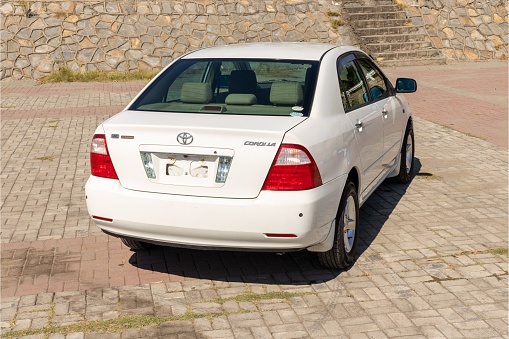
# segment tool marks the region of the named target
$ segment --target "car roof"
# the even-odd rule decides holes
[[[312,60],[318,61],[330,50],[336,48],[342,49],[346,52],[357,49],[351,46],[340,46],[331,44],[309,43],[279,42],[269,42],[265,43],[243,43],[231,45],[225,45],[201,49],[192,52],[182,57],[185,59],[207,58],[233,59],[238,58],[263,59]]]

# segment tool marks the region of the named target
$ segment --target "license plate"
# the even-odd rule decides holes
[[[201,178],[205,179],[209,177],[210,171],[215,169],[216,165],[217,156],[184,155],[180,154],[172,154],[167,156],[165,167],[165,175],[177,177],[186,176],[194,178]]]
[[[143,145],[140,149],[141,158],[148,180],[153,183],[158,184],[165,184],[183,186],[218,187],[222,187],[226,182],[232,160],[233,150],[203,148],[194,150],[201,153],[187,153],[167,152],[163,151],[164,147],[155,145],[147,146]]]

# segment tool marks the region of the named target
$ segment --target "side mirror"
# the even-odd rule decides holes
[[[398,78],[396,81],[396,91],[399,93],[411,93],[416,92],[417,88],[417,83],[414,79],[408,78]]]

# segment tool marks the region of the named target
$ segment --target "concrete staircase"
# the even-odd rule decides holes
[[[367,52],[380,64],[385,66],[402,65],[444,64],[447,60],[438,49],[434,48],[424,33],[420,31],[421,27],[413,25],[411,21],[407,19],[406,12],[390,1],[378,0],[356,0],[343,2],[343,10],[351,27],[357,36],[362,48]]]

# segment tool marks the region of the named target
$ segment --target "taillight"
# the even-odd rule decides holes
[[[299,145],[283,144],[280,148],[270,169],[262,189],[265,190],[280,190],[287,191],[312,189],[322,184],[321,176],[314,160],[305,147]]]
[[[91,174],[95,176],[100,177],[114,179],[118,179],[118,177],[115,170],[109,154],[106,142],[106,138],[104,134],[95,134],[92,139],[90,156],[91,166]]]

